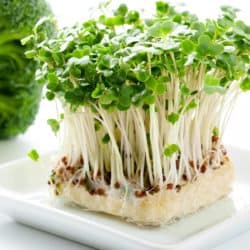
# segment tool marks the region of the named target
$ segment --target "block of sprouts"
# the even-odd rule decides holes
[[[151,17],[143,18],[143,13],[129,9],[123,3],[113,12],[105,12],[97,17],[71,27],[61,29],[52,39],[34,29],[34,33],[26,41],[34,44],[31,54],[40,62],[40,69],[37,73],[37,80],[46,85],[46,97],[60,103],[64,111],[57,119],[47,121],[60,138],[61,144],[56,161],[54,162],[48,183],[55,196],[74,203],[91,210],[112,214],[141,225],[159,225],[172,222],[176,218],[195,212],[200,208],[206,206],[227,195],[230,191],[234,176],[232,163],[222,143],[223,133],[236,99],[240,93],[250,89],[249,51],[250,45],[250,27],[236,18],[237,10],[230,7],[222,7],[219,19],[202,21],[188,12],[178,12],[175,8],[164,2],[157,2],[155,12]]]

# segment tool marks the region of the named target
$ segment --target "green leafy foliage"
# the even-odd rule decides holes
[[[43,87],[35,82],[35,72],[37,68],[37,64],[32,60],[29,60],[36,54],[36,50],[25,52],[29,47],[21,45],[21,40],[32,32],[33,27],[42,16],[47,15],[51,15],[51,11],[45,0],[0,0],[0,138],[5,138],[12,137],[24,132],[33,121],[38,109],[41,96],[41,88]],[[51,33],[54,28],[54,26],[50,24],[40,28],[38,36],[42,36],[43,32]],[[54,94],[50,93],[47,97],[51,98]]]
[[[177,113],[173,113],[172,111],[172,113],[168,115],[167,119],[170,123],[175,124],[179,119],[179,114]]]
[[[198,39],[198,41],[197,52],[200,57],[211,56],[216,56],[222,53],[224,49],[224,47],[221,43],[220,45],[217,41],[217,43],[213,43],[211,37],[207,35],[201,35]]]
[[[197,107],[199,103],[199,97],[201,93],[212,95],[217,94],[225,94],[232,82],[237,81],[243,91],[249,90],[249,63],[250,27],[243,22],[237,19],[237,10],[227,6],[222,7],[221,14],[216,20],[199,21],[198,17],[187,12],[177,12],[173,6],[159,0],[156,4],[156,12],[151,18],[143,19],[138,11],[131,10],[124,4],[120,5],[111,15],[102,15],[95,19],[91,19],[79,25],[63,29],[50,39],[44,39],[41,44],[41,32],[34,32],[32,39],[34,45],[27,55],[33,57],[41,63],[41,68],[37,74],[37,79],[45,83],[48,90],[46,96],[50,100],[56,96],[72,107],[73,111],[82,106],[99,106],[110,111],[119,110],[128,110],[131,106],[146,107],[156,102],[158,97],[164,95],[168,92],[168,86],[174,81],[178,87],[178,94],[176,98],[180,98],[178,110],[168,115],[167,120],[174,125],[181,115],[188,111]],[[201,73],[199,79],[201,85],[200,89],[192,89],[186,86],[189,71]]]
[[[104,144],[108,144],[110,140],[110,136],[107,134],[105,134],[102,139],[102,143]]]
[[[164,150],[164,154],[166,157],[170,157],[174,154],[179,152],[179,146],[176,144],[171,144],[167,146]]]
[[[190,101],[186,107],[185,111],[187,112],[188,111],[193,109],[197,107],[197,103],[194,99]]]
[[[250,76],[247,76],[242,82],[240,86],[243,91],[249,91],[250,89]]]
[[[28,155],[28,157],[34,161],[38,161],[40,157],[38,152],[34,149],[30,150],[32,151],[29,151],[27,155]]]
[[[207,74],[204,78],[204,91],[208,94],[212,94],[217,92],[222,94],[225,93],[225,89],[222,85],[221,87],[221,83],[220,79],[217,78],[209,74]]]
[[[55,134],[59,131],[60,127],[60,126],[59,122],[55,119],[48,119],[47,124],[48,122],[48,124],[51,128],[51,129]]]

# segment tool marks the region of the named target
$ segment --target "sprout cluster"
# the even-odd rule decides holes
[[[48,100],[59,99],[64,109],[62,141],[62,154],[68,156],[71,166],[83,158],[83,175],[92,180],[104,180],[106,175],[110,175],[112,185],[118,182],[125,184],[132,183],[142,189],[157,185],[162,186],[169,183],[177,185],[184,179],[190,180],[208,167],[220,166],[224,154],[220,141],[235,100],[240,91],[250,90],[249,54],[250,50],[250,27],[237,19],[237,10],[230,7],[221,7],[221,14],[217,20],[207,20],[203,22],[188,12],[178,12],[166,2],[157,2],[155,14],[149,19],[141,18],[141,13],[129,10],[123,3],[110,16],[102,15],[78,25],[60,30],[53,39],[44,39],[36,28],[33,35],[25,41],[35,43],[33,50],[29,51],[28,55],[37,59],[41,66],[36,75],[37,79],[46,85],[47,91],[46,96]],[[49,120],[55,133],[60,127],[56,120]]]

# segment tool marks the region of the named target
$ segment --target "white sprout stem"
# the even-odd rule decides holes
[[[159,144],[160,140],[159,139],[159,131],[158,118],[155,109],[155,105],[151,105],[150,108],[149,113],[150,111],[150,138],[152,157],[152,161],[153,169],[155,180],[157,180],[161,186],[162,184],[162,170],[161,159],[160,155],[162,152],[162,147],[160,150]]]
[[[75,113],[71,112],[69,108],[65,106],[65,114],[62,137],[62,154],[69,156],[69,164],[73,165],[83,158],[83,174],[95,179],[99,175],[103,182],[108,171],[111,175],[111,186],[118,182],[126,185],[132,183],[141,189],[156,185],[161,187],[167,183],[180,184],[184,174],[190,180],[195,176],[199,175],[199,167],[208,160],[211,153],[215,156],[212,165],[219,165],[223,156],[220,150],[221,138],[233,107],[235,100],[239,93],[238,88],[238,82],[233,82],[228,88],[225,94],[217,94],[208,95],[202,92],[205,66],[200,66],[199,73],[187,68],[185,80],[187,85],[192,91],[197,90],[197,94],[193,96],[188,96],[179,118],[175,124],[171,124],[166,118],[169,114],[178,112],[181,99],[179,90],[180,84],[178,76],[172,75],[165,94],[157,97],[155,103],[149,106],[149,110],[145,110],[141,107],[132,107],[126,111],[118,111],[108,112],[98,105],[94,106],[96,112],[92,111],[90,107],[81,108]],[[171,144],[178,144],[181,153],[176,153],[169,157],[164,156],[164,147]],[[211,138],[215,127],[219,129],[219,143],[214,145]],[[197,100],[197,108],[186,111],[187,105],[193,100]],[[103,144],[102,139],[108,133],[110,141]],[[101,126],[99,130],[94,129],[97,120]],[[169,106],[166,107],[166,100]]]
[[[142,145],[140,145],[142,152],[144,152],[146,160],[145,162],[147,166],[147,169],[144,171],[148,171],[149,179],[150,183],[153,184],[152,163],[150,157],[150,150],[148,146],[147,139],[147,134],[145,126],[145,122],[142,113],[144,112],[140,109],[134,109],[135,117],[134,115],[135,120],[137,116],[137,120],[138,124],[140,127],[139,131],[141,131],[141,137],[140,135]]]

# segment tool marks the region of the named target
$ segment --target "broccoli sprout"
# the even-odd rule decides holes
[[[144,20],[138,11],[131,11],[123,4],[109,16],[102,15],[96,19],[91,19],[79,25],[62,29],[52,38],[41,41],[39,32],[34,33],[32,39],[35,43],[33,57],[40,62],[41,66],[37,73],[39,80],[44,82],[47,88],[47,97],[50,101],[55,98],[61,102],[64,109],[64,117],[62,129],[62,143],[61,154],[67,156],[69,166],[73,166],[83,158],[82,176],[94,180],[104,181],[107,175],[111,176],[111,186],[120,183],[126,187],[132,183],[143,190],[156,185],[162,187],[167,184],[179,185],[183,178],[190,180],[210,167],[220,166],[225,153],[221,140],[232,108],[239,93],[250,89],[249,78],[250,27],[237,19],[234,8],[224,6],[218,19],[201,21],[194,15],[187,12],[177,12],[175,8],[164,2],[157,2],[155,15],[150,19]]]

